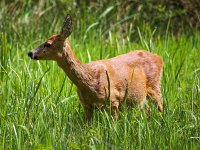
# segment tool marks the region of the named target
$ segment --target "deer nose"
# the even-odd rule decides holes
[[[32,52],[28,52],[28,55],[31,59],[33,55],[33,53]]]

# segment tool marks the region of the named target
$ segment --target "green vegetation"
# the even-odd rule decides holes
[[[200,149],[200,36],[200,32],[193,28],[192,31],[185,30],[180,34],[173,35],[171,28],[171,21],[167,19],[167,23],[164,28],[157,26],[157,29],[149,25],[141,25],[135,26],[130,24],[124,28],[125,32],[120,30],[121,22],[119,20],[111,25],[109,22],[109,16],[114,16],[113,11],[117,3],[111,4],[111,3],[102,10],[84,6],[79,10],[72,0],[68,2],[66,9],[63,1],[57,1],[54,3],[47,0],[44,8],[40,5],[29,0],[26,2],[18,1],[6,3],[2,1],[0,5],[0,83],[0,149],[108,149]],[[165,110],[163,114],[159,113],[154,105],[150,103],[152,111],[150,117],[137,109],[129,109],[124,105],[117,121],[113,121],[109,113],[101,111],[96,111],[92,124],[88,125],[84,123],[82,108],[79,103],[75,87],[55,62],[43,61],[32,61],[27,56],[27,52],[31,49],[37,46],[53,34],[59,33],[65,15],[68,10],[75,16],[74,21],[74,31],[70,37],[71,45],[79,59],[85,63],[99,59],[106,59],[136,49],[145,49],[158,54],[164,59],[164,69],[162,81],[162,91]]]

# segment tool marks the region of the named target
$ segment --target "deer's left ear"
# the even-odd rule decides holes
[[[71,15],[67,14],[64,21],[63,26],[61,30],[61,34],[60,32],[61,37],[65,38],[69,37],[69,36],[72,32],[72,19]]]

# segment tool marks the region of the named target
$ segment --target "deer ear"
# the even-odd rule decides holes
[[[62,27],[60,35],[61,35],[61,37],[65,38],[69,37],[70,33],[71,35],[72,29],[72,19],[71,15],[67,14],[63,23],[63,27]]]

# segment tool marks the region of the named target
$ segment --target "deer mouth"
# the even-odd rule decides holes
[[[38,58],[39,57],[35,56],[31,59],[38,60]]]
[[[38,57],[33,54],[33,52],[28,52],[28,55],[31,59],[38,60]]]

